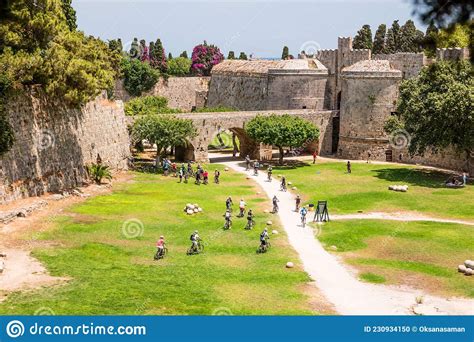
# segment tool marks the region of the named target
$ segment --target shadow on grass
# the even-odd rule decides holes
[[[446,188],[444,183],[450,174],[436,170],[424,169],[396,168],[388,168],[384,169],[371,170],[375,173],[377,178],[387,180],[398,184],[399,185],[407,184],[412,185],[433,188]]]

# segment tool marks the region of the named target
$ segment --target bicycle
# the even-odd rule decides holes
[[[272,213],[274,214],[278,213],[279,209],[278,204],[273,204],[273,206]]]
[[[168,253],[168,250],[165,246],[162,250],[158,249],[155,254],[154,256],[154,260],[159,260],[164,258]]]
[[[255,225],[255,221],[253,220],[248,220],[248,221],[245,227],[245,230],[251,230]]]
[[[204,249],[204,244],[202,240],[200,240],[197,242],[197,246],[196,248],[194,244],[188,249],[187,254],[187,255],[191,255],[203,253]]]
[[[266,253],[271,246],[270,242],[267,239],[265,244],[261,243],[256,252],[257,254]]]
[[[306,215],[302,215],[301,218],[301,223],[303,228],[305,227],[306,223]]]
[[[231,229],[232,225],[232,220],[230,219],[226,219],[225,222],[223,229],[226,230]]]
[[[268,182],[272,182],[272,173],[268,173],[267,176],[267,178]]]
[[[244,217],[245,215],[245,208],[239,208],[240,212],[239,211],[238,217]]]
[[[281,184],[280,189],[280,191],[286,192],[287,191],[287,187],[286,184]]]

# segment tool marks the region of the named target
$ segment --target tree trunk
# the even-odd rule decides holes
[[[474,167],[472,170],[471,167],[471,163],[472,151],[466,149],[467,161],[466,160],[467,168],[467,172],[470,177],[474,176]]]
[[[155,165],[156,169],[158,169],[160,164],[160,156],[161,148],[157,146],[156,155],[155,161]]]
[[[284,152],[283,147],[278,146],[279,152],[279,164],[283,164]]]

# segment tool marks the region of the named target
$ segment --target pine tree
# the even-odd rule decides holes
[[[235,55],[234,51],[229,51],[227,59],[231,60],[235,59]]]
[[[401,48],[400,43],[401,37],[400,26],[397,19],[392,23],[392,27],[387,31],[386,48],[386,53],[394,53],[402,51]]]
[[[242,60],[246,60],[248,59],[247,55],[243,52],[240,52],[239,59]]]
[[[188,60],[188,56],[187,51],[183,51],[180,55],[180,57],[187,58]]]
[[[129,53],[130,57],[134,59],[137,58],[139,58],[139,45],[137,37],[136,39],[135,37],[131,45],[131,47]]]
[[[386,25],[384,24],[380,24],[375,34],[372,51],[373,54],[381,54],[385,52],[385,48],[386,30]]]
[[[281,59],[284,60],[290,59],[289,58],[289,48],[286,46],[283,47],[282,55]]]
[[[353,48],[356,49],[372,49],[373,44],[372,39],[372,34],[371,30],[370,25],[363,25],[361,29],[359,30],[354,38],[353,43]]]
[[[423,48],[425,51],[426,55],[430,57],[434,57],[436,53],[436,49],[437,41],[439,30],[432,20],[427,28],[425,36],[423,40]]]
[[[412,20],[407,20],[407,22],[401,27],[400,32],[400,51],[405,52],[418,52],[421,50],[421,46],[424,35],[421,31],[417,30],[416,26]]]

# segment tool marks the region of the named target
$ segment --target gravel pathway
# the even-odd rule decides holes
[[[315,282],[316,285],[329,301],[333,303],[338,313],[345,315],[399,315],[420,314],[433,315],[437,314],[464,315],[474,315],[474,300],[458,298],[447,299],[424,294],[421,290],[391,286],[370,284],[359,281],[354,273],[333,255],[327,252],[315,237],[313,229],[309,227],[304,228],[300,226],[299,214],[294,211],[294,195],[290,192],[279,192],[279,181],[267,182],[265,173],[261,171],[258,177],[251,176],[262,188],[270,199],[276,194],[280,201],[279,205],[280,209],[279,217],[286,232],[290,243],[299,255],[305,270]],[[246,172],[238,160],[222,163],[239,172],[249,175],[253,172]],[[419,296],[423,296],[423,302],[419,305],[415,299]]]

